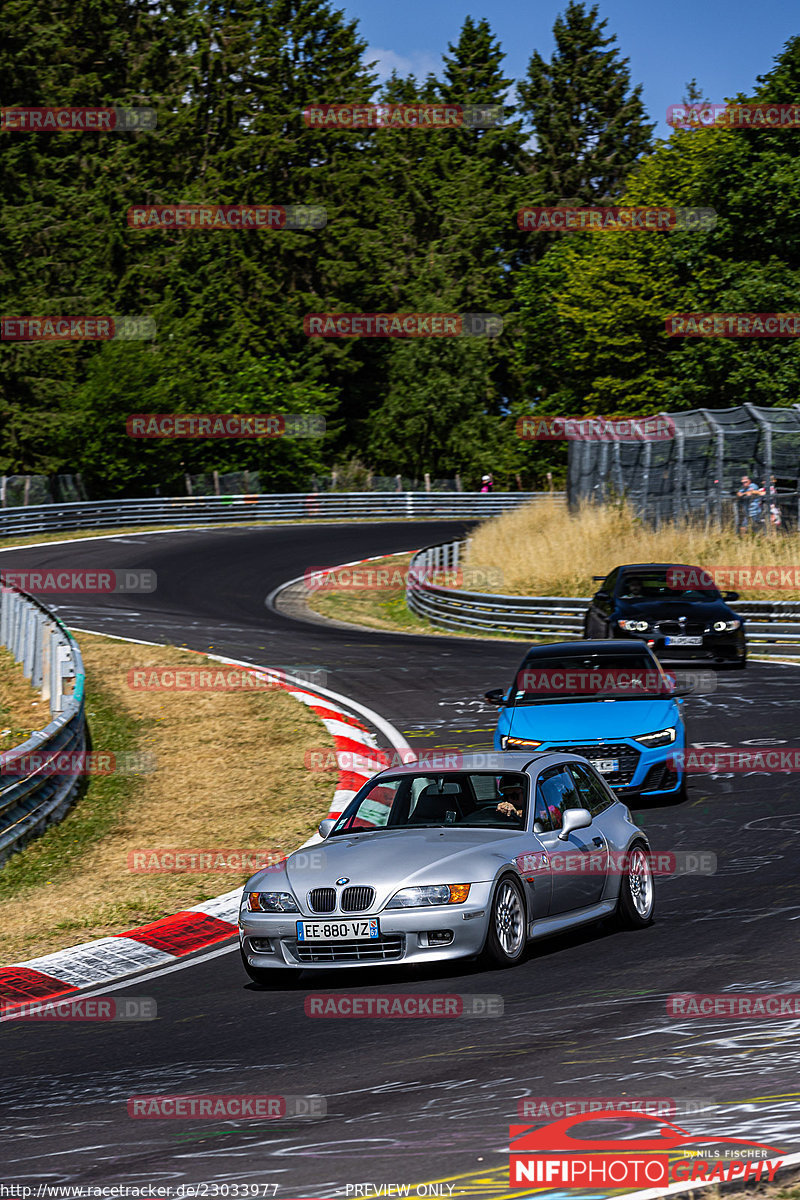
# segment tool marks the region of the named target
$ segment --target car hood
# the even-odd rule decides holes
[[[301,850],[290,856],[283,865],[290,887],[305,909],[307,893],[313,888],[335,886],[337,879],[346,878],[352,886],[370,885],[376,888],[376,902],[372,910],[384,904],[400,887],[427,884],[481,882],[493,879],[499,866],[519,853],[523,843],[530,848],[530,836],[515,830],[416,828],[407,828],[331,837],[315,848],[313,855]],[[267,870],[256,875],[245,885],[250,890],[279,890],[284,886],[283,873]]]
[[[737,616],[723,600],[705,601],[693,601],[661,599],[657,598],[650,600],[617,600],[616,610],[619,615],[633,619],[639,618],[651,620],[677,620],[682,616],[695,620],[711,621],[724,619],[729,620]]]
[[[504,709],[502,715],[506,723],[503,732],[513,736],[562,745],[572,743],[581,744],[588,741],[629,738],[678,724],[681,718],[677,705],[672,699],[602,701],[592,699],[585,701],[553,704],[539,703]]]

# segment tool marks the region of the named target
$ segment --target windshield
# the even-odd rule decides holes
[[[527,819],[528,797],[528,779],[523,773],[453,772],[436,774],[408,774],[381,778],[357,795],[341,816],[329,836],[387,829],[433,827],[481,827],[503,829],[524,828]]]
[[[699,569],[672,567],[665,570],[623,575],[618,586],[617,595],[620,599],[635,601],[676,600],[687,600],[706,602],[711,602],[722,599],[718,589],[710,583],[706,587],[705,573]]]
[[[674,684],[651,655],[644,651],[640,654],[591,653],[565,656],[532,655],[524,660],[515,677],[510,699],[513,704],[552,702],[559,700],[612,698],[633,700],[638,699],[668,698],[673,694]]]

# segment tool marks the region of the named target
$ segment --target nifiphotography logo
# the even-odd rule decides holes
[[[629,1110],[609,1110],[592,1116],[578,1114],[538,1127],[527,1125],[510,1125],[510,1186],[520,1188],[533,1184],[547,1187],[617,1189],[622,1188],[650,1188],[685,1182],[772,1181],[780,1168],[782,1151],[771,1145],[709,1133],[693,1134],[678,1125]],[[609,1136],[608,1129],[626,1132],[627,1137]]]

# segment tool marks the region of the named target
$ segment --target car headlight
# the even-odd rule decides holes
[[[649,627],[648,621],[627,619],[621,619],[616,622],[620,628],[630,632],[646,632]]]
[[[407,908],[462,903],[468,898],[471,884],[455,884],[451,885],[436,885],[409,887],[399,890],[387,905],[387,908]]]
[[[289,892],[248,892],[247,897],[247,909],[252,912],[268,912],[277,913],[296,912],[300,911],[294,896]]]
[[[713,624],[713,631],[719,633],[729,631],[733,631],[739,628],[742,622],[738,620],[730,620],[728,621],[718,621]]]
[[[501,736],[501,749],[508,750],[517,748],[526,749],[530,749],[537,748],[542,745],[541,741],[503,736]]]
[[[655,747],[673,743],[676,739],[676,730],[673,726],[662,730],[642,735],[637,736],[633,739],[648,747]]]

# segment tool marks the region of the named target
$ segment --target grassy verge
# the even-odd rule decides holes
[[[24,742],[33,730],[40,728],[50,720],[48,704],[41,701],[39,693],[24,676],[22,665],[16,663],[10,651],[4,647],[0,647],[0,751],[8,750]]]
[[[591,576],[605,575],[619,564],[642,562],[674,562],[710,567],[796,566],[800,541],[797,535],[762,531],[739,536],[731,529],[689,522],[673,523],[656,530],[637,519],[627,505],[587,506],[572,514],[562,505],[527,505],[481,524],[473,532],[467,563],[477,572],[490,572],[501,581],[495,589],[514,595],[590,596],[596,589]],[[800,590],[758,590],[735,587],[742,599],[800,599]]]
[[[146,874],[129,870],[130,853],[150,849],[290,851],[309,836],[328,807],[333,777],[307,771],[304,761],[305,750],[334,744],[319,720],[283,691],[172,692],[132,690],[127,679],[132,667],[219,667],[201,656],[171,647],[144,647],[86,634],[79,637],[87,672],[88,715],[94,750],[115,753],[150,751],[156,769],[133,775],[119,773],[89,776],[84,794],[65,819],[0,867],[0,961],[18,961],[94,938],[111,935],[190,906],[241,885],[251,872]]]
[[[389,569],[392,579],[402,575],[403,581],[384,587],[371,589],[335,588],[307,592],[305,599],[308,608],[326,617],[352,624],[386,631],[470,638],[533,641],[529,638],[512,638],[499,634],[476,634],[466,631],[447,630],[435,625],[411,612],[407,606],[404,582],[412,554],[390,556],[367,563],[369,570]]]
[[[412,554],[389,556],[364,564],[364,574],[385,571],[390,584],[376,588],[328,588],[307,592],[306,601],[309,608],[326,617],[372,628],[408,632],[429,632],[431,627],[406,607],[404,582]]]

